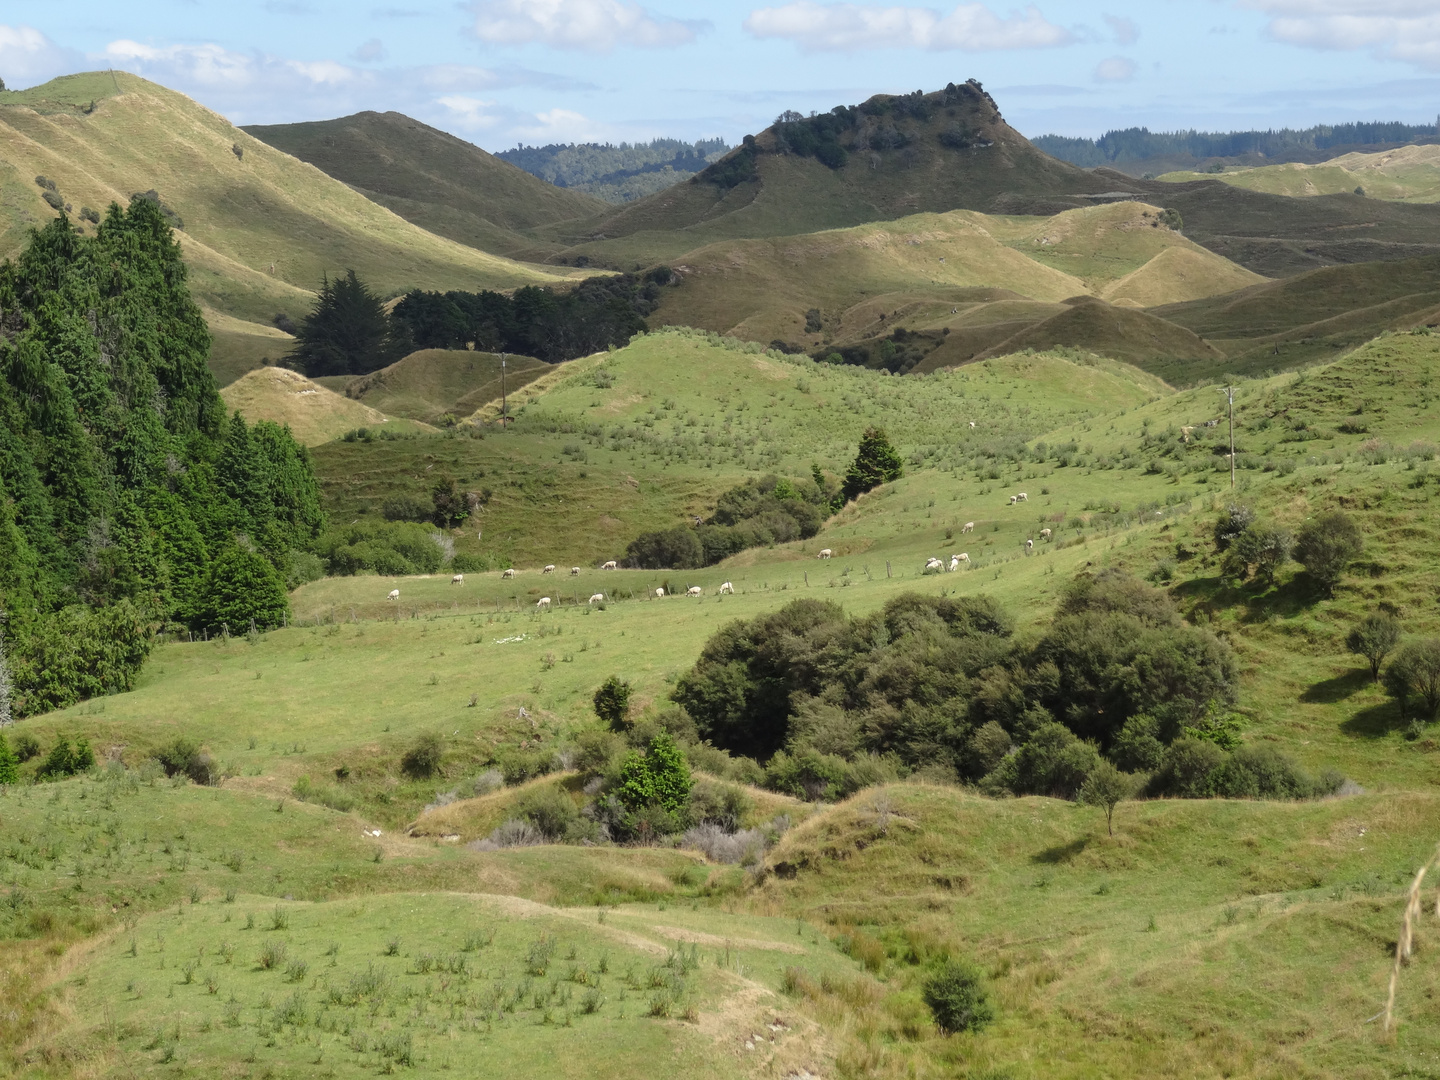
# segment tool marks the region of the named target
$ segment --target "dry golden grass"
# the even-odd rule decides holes
[[[268,420],[289,427],[298,440],[308,446],[324,444],[358,427],[387,425],[390,431],[434,431],[429,426],[412,421],[392,418],[362,403],[342,396],[289,369],[267,366],[250,371],[222,389],[221,396],[228,409],[238,411],[249,421]]]

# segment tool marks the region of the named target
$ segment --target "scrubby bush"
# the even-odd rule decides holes
[[[1226,552],[1232,543],[1246,531],[1255,521],[1254,511],[1247,506],[1239,504],[1231,504],[1214,525],[1213,538],[1217,552],[1222,553]]]
[[[1341,511],[1332,511],[1306,523],[1297,537],[1294,549],[1294,559],[1303,564],[1310,576],[1331,596],[1346,568],[1363,552],[1364,542],[1363,535],[1354,520]]]
[[[19,758],[10,745],[3,732],[0,732],[0,786],[15,785],[19,779]]]
[[[38,770],[37,775],[40,779],[58,779],[89,771],[95,767],[95,757],[87,739],[83,737],[78,738],[73,746],[63,735],[56,743]]]
[[[22,763],[28,762],[39,755],[41,751],[40,743],[33,733],[26,731],[21,731],[14,736],[14,749],[18,760]]]
[[[731,831],[738,829],[754,807],[754,802],[743,789],[735,785],[701,777],[695,778],[688,800],[687,819],[694,824],[712,824]]]
[[[430,500],[409,494],[401,494],[388,498],[383,502],[381,510],[384,520],[392,522],[427,522],[431,519],[434,508]]]
[[[593,705],[596,716],[614,731],[621,731],[626,725],[632,688],[629,683],[612,674],[601,685],[596,691],[593,698]]]
[[[769,845],[766,833],[760,829],[730,831],[721,825],[708,822],[690,828],[682,835],[680,842],[683,847],[701,851],[710,862],[730,864],[751,865],[759,862]]]
[[[548,774],[554,767],[554,754],[550,752],[530,751],[510,749],[497,754],[495,763],[507,785],[517,785],[536,777]]]
[[[433,527],[412,523],[366,523],[362,522],[333,529],[320,538],[317,548],[332,575],[348,575],[367,570],[378,574],[394,576],[433,573],[439,570],[444,557],[441,549],[431,538],[436,535]]]
[[[1080,803],[1104,809],[1107,821],[1107,832],[1113,836],[1113,813],[1118,804],[1134,795],[1137,786],[1134,779],[1119,770],[1108,761],[1101,760],[1089,773],[1078,791],[1077,798]]]
[[[1346,648],[1353,654],[1365,657],[1369,663],[1373,681],[1379,682],[1381,668],[1385,660],[1400,642],[1401,630],[1399,620],[1384,612],[1375,612],[1364,617],[1346,636]]]
[[[179,736],[155,752],[154,756],[168,777],[183,775],[200,785],[216,785],[220,779],[220,771],[210,755],[204,752],[196,742],[183,736]]]
[[[1432,722],[1440,711],[1440,638],[1431,637],[1410,642],[1401,647],[1385,671],[1385,684],[1390,693],[1398,699],[1403,714],[1413,702],[1419,706],[1422,714]]]
[[[686,804],[692,785],[691,773],[683,752],[668,733],[663,732],[654,738],[645,753],[631,752],[621,764],[614,793],[624,806],[633,812],[649,807],[656,807],[670,814],[680,811]]]
[[[321,579],[325,574],[325,566],[319,556],[311,552],[293,551],[290,554],[288,570],[284,584],[285,590],[293,590],[303,585]]]
[[[1062,724],[1051,722],[1040,725],[1016,751],[1004,758],[1000,764],[984,781],[984,788],[992,793],[1029,794],[1047,795],[1058,798],[1074,798],[1088,777],[1102,762],[1094,744],[1083,742]]]
[[[958,960],[950,960],[928,977],[923,984],[922,996],[938,1027],[947,1034],[981,1030],[993,1021],[995,1014],[987,992],[983,973],[974,965]]]
[[[416,779],[424,779],[432,777],[438,772],[444,750],[443,741],[438,733],[429,732],[421,734],[401,758],[401,769],[406,775]]]
[[[547,839],[543,833],[530,822],[518,818],[508,820],[494,830],[488,838],[467,845],[473,850],[488,851],[512,847],[531,846],[545,843]]]
[[[457,573],[482,573],[490,571],[492,567],[490,559],[484,555],[476,555],[465,553],[458,553],[451,559],[451,570]]]
[[[527,793],[516,805],[517,816],[531,824],[547,838],[553,840],[562,840],[581,820],[579,811],[569,794],[551,783]]]
[[[1290,558],[1294,542],[1289,531],[1255,522],[1249,525],[1237,535],[1230,538],[1221,566],[1222,576],[1238,583],[1245,583],[1253,573],[1266,586],[1273,585],[1276,573]]]

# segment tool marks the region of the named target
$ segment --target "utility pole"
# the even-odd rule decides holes
[[[1236,466],[1234,442],[1234,385],[1227,385],[1226,390],[1229,412],[1229,443],[1230,457],[1231,487],[1233,492],[1236,482]]]
[[[502,368],[502,406],[501,423],[502,429],[504,431],[507,414],[506,375],[506,354],[501,353],[500,357]]]

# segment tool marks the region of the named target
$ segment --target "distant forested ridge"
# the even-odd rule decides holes
[[[1338,148],[1403,143],[1437,135],[1437,125],[1413,125],[1396,122],[1373,122],[1315,126],[1307,129],[1256,130],[1215,133],[1193,131],[1153,132],[1144,127],[1109,131],[1098,140],[1045,134],[1031,140],[1032,144],[1053,157],[1087,168],[1122,162],[1187,155],[1197,158],[1261,155],[1271,159]]]
[[[518,146],[495,156],[559,187],[576,189],[613,203],[623,203],[657,191],[688,178],[725,154],[730,149],[723,138],[700,140],[693,143],[661,138],[646,144],[552,144],[541,147]]]
[[[130,688],[157,626],[246,632],[253,618],[261,629],[285,617],[285,583],[297,554],[312,546],[323,524],[316,483],[306,451],[282,428],[264,421],[249,428],[238,415],[228,418],[206,364],[211,342],[204,318],[189,294],[180,249],[156,203],[137,196],[126,210],[113,204],[92,238],[78,236],[64,215],[34,234],[18,260],[0,265],[0,621],[17,716],[62,707],[84,697]]]

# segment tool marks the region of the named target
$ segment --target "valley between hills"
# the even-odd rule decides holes
[[[554,184],[398,112],[241,129],[183,95],[124,72],[94,72],[0,95],[0,970],[0,1073],[22,1077],[484,1075],[567,1077],[1371,1078],[1430,1075],[1440,1050],[1433,912],[1416,876],[1440,841],[1440,547],[1440,207],[1433,145],[1350,149],[1337,158],[1139,177],[1053,158],[1012,128],[978,82],[782,117],[673,184],[618,204]]]

